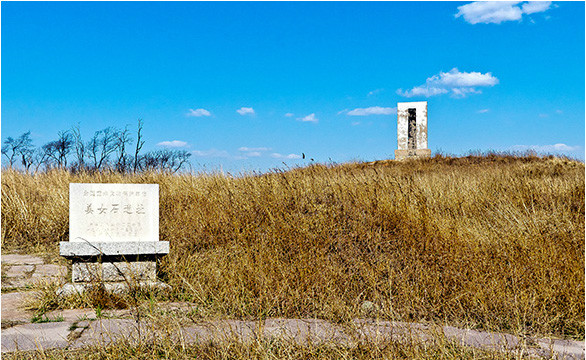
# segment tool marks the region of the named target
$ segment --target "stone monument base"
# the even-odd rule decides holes
[[[60,242],[60,255],[72,260],[72,282],[65,285],[57,291],[57,295],[70,295],[83,292],[90,288],[101,287],[108,292],[120,293],[136,287],[147,288],[170,289],[168,285],[157,280],[156,259],[168,253],[169,245],[168,241],[138,242]]]
[[[431,150],[429,149],[417,149],[401,150],[397,149],[399,150],[395,150],[395,160],[415,159],[416,158],[430,158],[431,156]]]
[[[169,285],[157,280],[153,281],[148,279],[148,281],[128,282],[114,282],[92,283],[68,283],[59,288],[56,292],[58,296],[67,296],[84,293],[87,290],[97,287],[103,286],[105,291],[109,293],[120,294],[127,293],[130,287],[142,289],[149,289],[168,290],[172,288]]]

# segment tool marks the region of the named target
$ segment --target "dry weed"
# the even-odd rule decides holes
[[[341,322],[364,315],[363,302],[373,303],[369,315],[391,320],[428,321],[517,333],[584,338],[584,164],[567,159],[489,154],[462,158],[437,156],[431,159],[401,162],[356,163],[333,166],[315,165],[288,171],[276,170],[269,173],[234,176],[218,174],[72,174],[56,171],[31,176],[8,170],[2,173],[2,250],[47,249],[56,253],[58,241],[68,241],[68,186],[69,182],[152,183],[160,184],[160,239],[170,241],[172,252],[161,261],[160,277],[174,288],[167,299],[193,302],[201,315],[256,319],[270,317],[316,317]]]

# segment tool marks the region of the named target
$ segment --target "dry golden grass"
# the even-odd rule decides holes
[[[263,318],[270,317],[315,317],[342,322],[364,316],[407,321],[429,321],[523,334],[584,338],[584,163],[566,159],[525,156],[490,155],[453,158],[438,156],[431,159],[403,162],[356,163],[333,166],[316,165],[297,169],[235,177],[218,174],[178,175],[147,173],[136,175],[104,174],[73,174],[57,171],[30,176],[7,170],[2,173],[2,250],[50,251],[56,254],[58,241],[68,241],[68,186],[69,182],[152,183],[160,184],[160,239],[170,241],[172,252],[161,261],[160,276],[173,287],[172,293],[157,295],[162,299],[193,302],[201,317]],[[366,300],[375,304],[366,314],[362,305]],[[54,306],[67,306],[54,300]]]
[[[356,346],[348,347],[333,343],[300,345],[292,342],[280,340],[260,340],[247,343],[236,340],[217,343],[207,343],[182,347],[174,342],[163,339],[152,344],[140,346],[121,343],[103,347],[99,346],[76,350],[53,350],[9,353],[3,354],[3,358],[12,360],[39,359],[89,359],[93,360],[122,359],[130,360],[163,358],[168,359],[321,359],[414,359],[491,359],[500,360],[521,358],[513,355],[487,351],[441,342],[433,344],[403,344],[392,342],[380,344],[363,343]]]

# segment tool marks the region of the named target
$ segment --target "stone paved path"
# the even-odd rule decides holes
[[[350,345],[360,341],[380,342],[392,340],[408,342],[412,341],[429,342],[443,338],[472,347],[511,352],[517,355],[532,355],[537,357],[565,359],[584,359],[584,341],[530,338],[523,339],[513,335],[457,328],[449,326],[432,326],[423,324],[359,319],[344,326],[317,319],[269,319],[262,321],[249,321],[227,320],[181,323],[172,321],[162,324],[147,319],[137,323],[129,310],[104,311],[98,320],[94,309],[58,310],[47,313],[44,317],[52,322],[32,323],[33,313],[22,309],[27,297],[35,296],[37,292],[26,289],[37,281],[64,281],[67,272],[64,266],[46,264],[40,257],[17,255],[2,255],[2,314],[1,353],[23,350],[58,348],[71,349],[95,345],[104,345],[119,341],[134,343],[141,341],[150,341],[167,336],[172,340],[186,344],[214,340],[232,339],[236,338],[245,341],[256,339],[260,337],[288,339],[302,344],[310,341],[314,343],[333,341],[342,344]],[[190,303],[157,304],[157,308],[188,312],[191,308]]]

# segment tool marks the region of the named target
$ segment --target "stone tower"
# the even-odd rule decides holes
[[[397,110],[398,119],[397,126],[397,138],[398,148],[395,152],[395,160],[401,160],[409,158],[427,157],[431,157],[431,151],[428,147],[427,136],[427,101],[413,102],[397,103]]]

